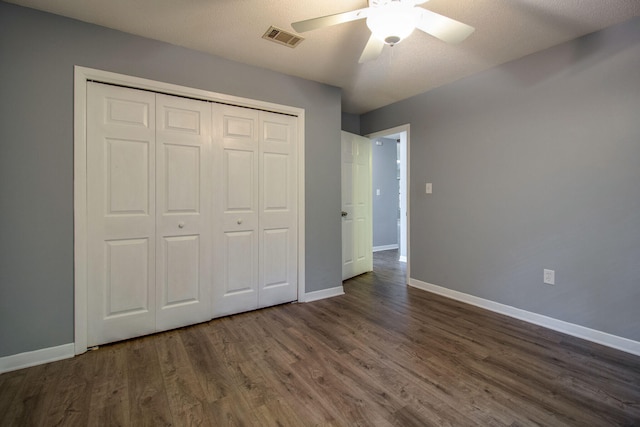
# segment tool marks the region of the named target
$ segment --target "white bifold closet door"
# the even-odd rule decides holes
[[[87,180],[88,206],[88,346],[96,345],[208,320],[211,312],[211,268],[212,246],[211,217],[212,201],[211,180],[211,116],[209,103],[89,82],[87,89]]]
[[[216,317],[297,300],[297,117],[278,114],[96,83],[87,83],[87,173],[88,345],[92,346],[201,322]]]
[[[215,317],[297,300],[297,133],[295,117],[225,105],[213,105],[214,127],[214,185],[220,201],[215,220],[213,311]]]

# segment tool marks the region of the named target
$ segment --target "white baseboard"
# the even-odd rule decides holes
[[[344,295],[344,289],[342,285],[336,287],[317,291],[308,292],[305,294],[303,302],[310,302],[342,295]]]
[[[6,372],[17,370],[33,366],[69,358],[74,357],[75,353],[73,343],[26,352],[0,358],[0,374]]]
[[[389,250],[398,249],[400,245],[396,244],[392,244],[390,245],[374,246],[372,250],[374,252]]]
[[[0,374],[42,364],[64,359],[75,357],[75,346],[73,342],[68,344],[2,357],[0,357]],[[336,287],[306,293],[300,302],[309,302],[337,296],[344,295],[344,287],[341,285]]]
[[[410,277],[409,282],[410,286],[430,292],[508,316],[576,337],[600,344],[629,353],[640,356],[640,342],[621,337],[549,317],[485,299],[421,281]]]

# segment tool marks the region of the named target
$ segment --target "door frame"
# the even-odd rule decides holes
[[[406,198],[406,257],[406,271],[405,284],[408,284],[410,277],[410,216],[410,135],[410,123],[364,135],[369,139],[373,139],[403,132],[406,132],[406,166],[405,171],[406,175],[405,178],[406,186],[405,190]]]
[[[88,270],[87,247],[88,243],[87,188],[87,166],[86,161],[87,145],[86,134],[87,82],[94,81],[207,101],[230,104],[242,107],[268,111],[297,117],[298,171],[298,223],[297,279],[298,283],[298,301],[305,301],[305,187],[305,138],[305,109],[277,104],[187,87],[79,66],[74,66],[74,72],[74,287],[74,350],[76,355],[87,351],[87,322]]]

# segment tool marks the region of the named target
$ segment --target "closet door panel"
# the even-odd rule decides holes
[[[96,83],[87,83],[87,209],[88,239],[87,249],[88,271],[87,308],[88,316],[88,345],[92,346],[155,332],[155,94]]]
[[[212,204],[211,106],[207,102],[156,94],[157,128],[156,136],[157,146],[157,252],[159,256],[157,262],[157,307],[156,326],[159,331],[210,320],[211,304],[211,284],[212,230],[211,222]]]
[[[260,227],[259,282],[259,308],[297,300],[297,138],[296,118],[273,113],[261,112],[260,117]]]
[[[257,111],[244,108],[222,105],[213,105],[214,136],[214,193],[220,204],[215,208],[214,221],[214,261],[213,316],[216,317],[256,309],[258,305],[258,293],[259,189],[258,175],[259,171],[259,120]]]

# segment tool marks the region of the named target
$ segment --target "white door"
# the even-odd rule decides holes
[[[133,337],[208,320],[211,316],[211,277],[210,264],[212,248],[211,217],[211,108],[208,103],[90,82],[87,88],[87,142],[88,246],[89,279],[88,292],[88,345],[95,345]]]
[[[259,290],[258,307],[265,307],[296,300],[297,295],[297,140],[296,118],[274,113],[260,112],[260,198],[260,218],[259,222],[260,238],[259,265]]]
[[[215,191],[220,197],[220,205],[216,207],[215,218],[213,313],[215,317],[254,309],[258,307],[259,195],[258,170],[259,166],[259,111],[224,105],[214,105],[214,179]]]
[[[220,205],[216,207],[215,222],[213,312],[215,317],[297,300],[297,141],[296,118],[277,114],[224,105],[214,105],[215,192],[221,196]]]
[[[342,276],[343,280],[372,270],[372,212],[371,189],[371,144],[370,139],[342,131],[342,174],[341,178],[342,186]]]
[[[156,214],[155,189],[155,93],[90,83],[87,88],[87,185],[88,207],[88,346],[105,343],[155,332]]]
[[[156,308],[156,330],[160,331],[206,321],[211,318],[211,296],[212,226],[211,222],[212,200],[211,105],[206,102],[165,95],[156,94],[156,235]]]

